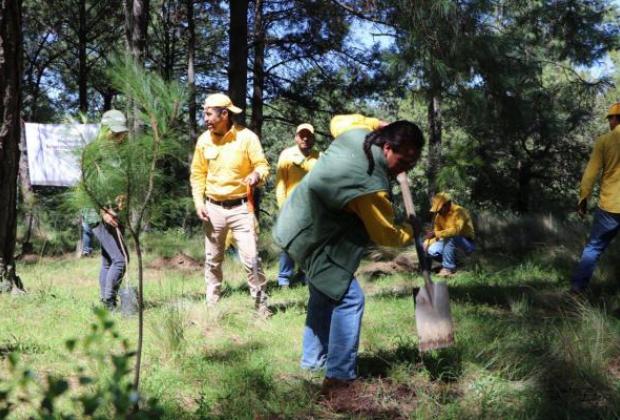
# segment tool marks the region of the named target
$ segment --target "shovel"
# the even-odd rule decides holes
[[[139,306],[138,305],[138,297],[137,288],[132,286],[130,287],[127,273],[129,268],[128,266],[129,260],[126,248],[120,229],[117,226],[115,229],[119,244],[125,259],[125,270],[122,281],[126,285],[119,291],[120,303],[120,311],[123,316],[132,316],[138,313]]]
[[[414,222],[414,233],[416,253],[421,266],[424,283],[415,297],[415,312],[416,326],[419,339],[418,347],[421,352],[448,347],[454,344],[453,328],[447,284],[443,282],[436,283],[431,280],[429,265],[421,243],[418,224]],[[406,174],[401,172],[397,177],[401,187],[403,199],[408,218],[416,219],[413,202]]]

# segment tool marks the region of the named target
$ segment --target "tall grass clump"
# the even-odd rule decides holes
[[[157,341],[161,354],[167,357],[178,357],[182,355],[186,347],[186,331],[188,319],[187,313],[180,303],[167,306],[161,315],[151,321],[150,328]]]

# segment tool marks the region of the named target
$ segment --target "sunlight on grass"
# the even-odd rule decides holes
[[[566,251],[542,247],[520,259],[505,257],[510,251],[479,251],[449,283],[456,334],[455,347],[426,354],[418,353],[412,290],[422,284],[418,274],[399,273],[361,281],[367,296],[359,354],[359,376],[373,390],[371,407],[388,419],[397,414],[404,418],[582,418],[618,416],[620,381],[620,297],[613,275],[618,271],[618,262],[606,258],[595,280],[605,292],[578,302],[563,293],[571,266],[565,263]],[[168,418],[356,418],[356,413],[335,413],[320,403],[317,395],[323,375],[305,373],[298,368],[308,292],[302,285],[283,290],[274,285],[278,266],[270,250],[264,259],[269,285],[269,304],[275,314],[267,321],[256,319],[244,271],[234,254],[225,256],[222,301],[214,308],[206,307],[203,267],[183,269],[168,265],[147,268],[145,275],[145,316],[147,325],[142,392],[160,399]],[[50,257],[18,268],[30,293],[18,298],[0,296],[0,357],[16,350],[36,372],[71,375],[83,360],[79,355],[68,359],[63,348],[67,339],[81,336],[92,320],[91,308],[98,305],[98,258],[79,259]],[[173,257],[177,249],[203,263],[203,249],[199,236],[185,241],[176,234],[147,237],[148,261],[164,256]],[[135,343],[136,319],[114,315],[120,331],[131,343]],[[99,373],[106,376],[107,366],[99,366]]]

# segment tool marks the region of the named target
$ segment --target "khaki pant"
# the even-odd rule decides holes
[[[226,237],[229,230],[231,231],[242,263],[246,272],[251,295],[254,299],[260,294],[259,298],[262,304],[266,298],[265,288],[266,280],[260,261],[257,256],[257,249],[253,229],[254,218],[249,215],[246,203],[228,209],[206,201],[205,206],[208,213],[209,221],[205,223],[205,278],[207,290],[206,299],[208,304],[216,304],[220,297],[222,280],[222,263],[224,258]],[[258,279],[253,272],[253,261],[255,257],[258,268]]]

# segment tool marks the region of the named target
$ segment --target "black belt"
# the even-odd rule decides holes
[[[214,200],[207,197],[207,201],[211,203],[227,209],[230,209],[241,205],[246,202],[247,202],[247,197],[244,197],[236,199],[219,201]]]

